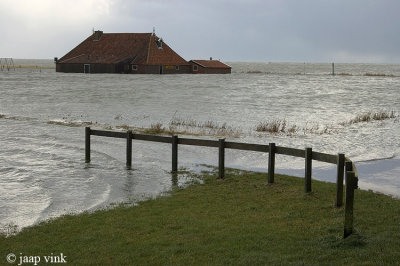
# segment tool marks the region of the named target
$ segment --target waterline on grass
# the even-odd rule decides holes
[[[72,264],[103,264],[111,257],[113,265],[126,265],[134,263],[143,265],[154,263],[165,265],[181,265],[194,264],[199,265],[224,264],[267,265],[300,263],[314,265],[324,264],[328,261],[336,265],[351,264],[396,264],[399,260],[399,253],[393,247],[399,246],[399,218],[394,214],[399,208],[399,201],[386,196],[364,191],[355,191],[356,195],[354,227],[356,233],[343,240],[344,208],[334,207],[335,193],[335,185],[322,182],[314,182],[314,193],[304,194],[303,181],[299,178],[278,175],[274,184],[268,184],[263,174],[227,170],[228,177],[222,181],[216,178],[216,174],[203,174],[205,184],[173,191],[169,197],[145,201],[139,206],[128,208],[121,206],[110,210],[75,216],[66,216],[34,228],[28,228],[18,237],[0,238],[0,252],[8,253],[7,246],[30,254],[39,249],[45,252],[47,247],[56,247],[67,254],[72,254],[68,262]],[[82,250],[89,247],[96,256],[87,256]],[[102,245],[92,244],[102,242]]]

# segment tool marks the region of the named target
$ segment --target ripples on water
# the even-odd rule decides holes
[[[240,137],[234,141],[261,143],[275,142],[279,145],[301,148],[309,145],[316,151],[331,153],[343,152],[355,161],[373,161],[368,163],[360,163],[361,186],[400,195],[399,168],[396,164],[400,153],[400,130],[398,118],[387,120],[341,126],[340,123],[348,121],[358,114],[370,111],[399,111],[400,101],[400,65],[361,65],[347,64],[334,66],[336,73],[346,73],[351,75],[330,76],[331,64],[249,63],[231,63],[234,72],[230,75],[89,75],[56,73],[52,70],[20,69],[0,73],[1,90],[0,101],[0,162],[0,214],[2,224],[15,224],[21,227],[67,213],[72,213],[104,207],[116,202],[134,202],[146,197],[152,197],[170,189],[172,185],[170,170],[170,147],[165,144],[134,142],[133,171],[125,170],[125,141],[93,137],[92,162],[89,166],[84,163],[84,127],[61,126],[48,121],[77,125],[89,122],[104,128],[120,126],[149,127],[156,122],[167,126],[172,119],[192,120],[202,123],[209,121],[220,125],[224,123],[240,132]],[[194,171],[198,170],[200,164],[217,165],[217,152],[210,148],[179,147],[179,166]],[[266,171],[267,154],[235,151],[227,151],[226,166]],[[261,122],[275,120],[282,119],[301,128],[320,128],[315,133],[300,131],[293,135],[282,134],[274,135],[256,132],[255,128]],[[303,160],[277,156],[277,171],[302,176],[304,169]],[[334,182],[335,178],[334,167],[325,164],[315,163],[314,177]],[[378,171],[380,165],[373,160],[392,158],[385,167]],[[334,129],[330,134],[318,134],[325,126]],[[365,73],[378,73],[388,76],[364,76]],[[187,181],[187,177],[180,176],[180,183]]]

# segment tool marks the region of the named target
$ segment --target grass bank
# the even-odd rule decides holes
[[[217,180],[215,175],[203,174],[204,184],[196,184],[184,189],[176,188],[167,196],[144,202],[134,207],[121,206],[111,210],[103,210],[90,214],[86,213],[76,216],[65,216],[49,222],[25,229],[18,235],[6,238],[0,236],[0,264],[6,264],[6,256],[10,253],[15,253],[18,260],[20,256],[40,256],[64,254],[66,262],[76,265],[215,265],[316,264],[343,265],[347,264],[380,265],[397,265],[400,260],[400,253],[398,249],[400,245],[400,201],[381,194],[357,190],[355,194],[355,228],[357,233],[346,239],[342,240],[344,211],[334,207],[335,184],[313,181],[313,193],[305,195],[303,191],[303,180],[299,178],[277,175],[275,184],[268,185],[265,174],[227,170],[225,180]]]

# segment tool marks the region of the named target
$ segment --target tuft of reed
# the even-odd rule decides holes
[[[383,120],[387,119],[396,118],[396,115],[393,110],[389,113],[385,112],[381,111],[381,112],[374,113],[372,119],[375,120]]]
[[[256,130],[258,132],[266,132],[274,134],[278,134],[280,132],[285,132],[286,126],[286,120],[283,120],[277,119],[275,120],[261,122],[257,125]]]
[[[333,126],[328,126],[322,127],[318,124],[313,124],[311,125],[307,122],[305,126],[301,127],[295,124],[289,126],[285,119],[270,120],[272,121],[260,122],[256,127],[256,131],[261,132],[273,134],[285,134],[289,136],[302,132],[304,134],[316,134],[320,135],[325,134],[331,134],[337,131]]]
[[[365,73],[364,76],[373,77],[396,77],[395,75],[391,74],[374,73],[373,73]]]
[[[115,128],[122,129],[128,131],[133,129],[133,128],[125,124],[118,126]]]
[[[353,76],[353,74],[342,72],[343,73],[338,73],[334,75],[345,76]]]
[[[233,127],[229,126],[225,123],[220,124],[215,122],[211,120],[204,121],[204,122],[200,121],[200,122],[193,119],[189,119],[177,118],[174,117],[169,123],[168,129],[166,133],[170,134],[171,132],[181,134],[197,135],[220,136],[232,137],[236,138],[241,136],[241,129],[234,129]]]
[[[295,125],[294,125],[290,127],[287,132],[291,135],[296,133],[298,131],[298,127]]]
[[[370,73],[358,74],[354,74],[342,72],[343,73],[338,73],[334,75],[343,76],[357,76],[374,77],[398,77],[398,76],[391,74],[375,73]]]
[[[385,111],[371,112],[371,111],[364,113],[356,115],[354,118],[349,120],[350,121],[340,123],[342,126],[355,124],[365,122],[378,121],[395,118],[397,117],[397,115],[393,110],[390,112]]]
[[[163,127],[162,123],[158,122],[157,123],[151,124],[150,128],[144,130],[144,133],[151,134],[155,134],[168,133],[168,131]]]
[[[196,120],[192,119],[188,119],[176,118],[174,117],[169,123],[170,126],[183,126],[192,127],[196,127],[198,126],[198,122]]]
[[[251,71],[247,71],[247,74],[261,74],[264,72],[257,70],[253,70]]]

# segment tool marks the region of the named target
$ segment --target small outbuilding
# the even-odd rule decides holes
[[[209,59],[211,60],[192,60],[188,62],[191,63],[192,67],[192,73],[197,74],[195,73],[204,74],[227,74],[231,73],[231,67],[228,65],[223,63],[218,60],[212,60],[212,58]]]

